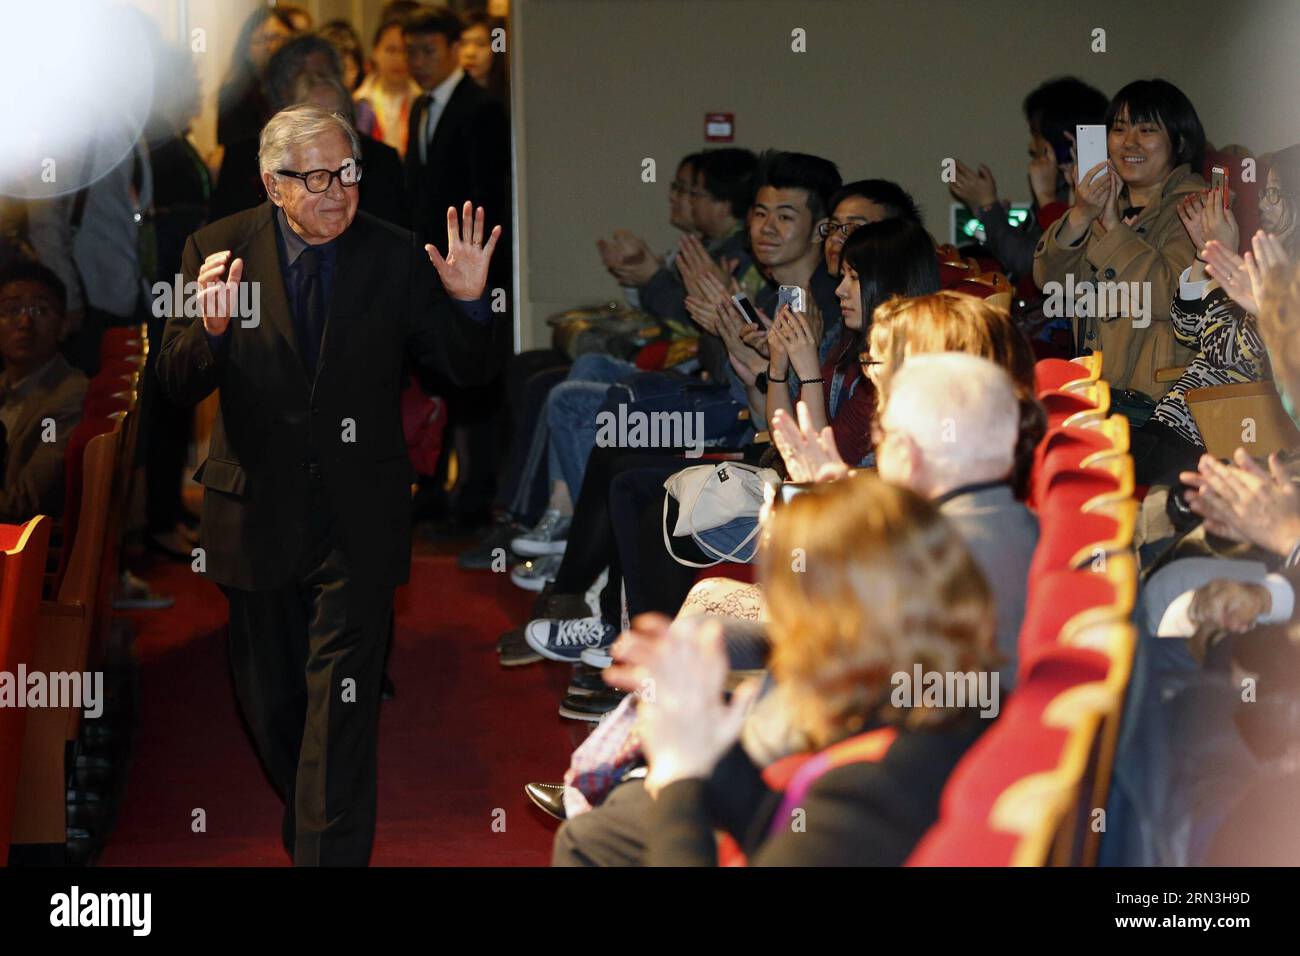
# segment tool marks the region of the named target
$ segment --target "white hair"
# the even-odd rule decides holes
[[[923,455],[927,470],[946,485],[955,486],[1007,478],[1013,469],[1019,429],[1019,405],[1011,379],[1003,368],[984,358],[962,353],[949,352],[923,354],[907,358],[891,380],[888,403],[882,418],[886,430],[907,435]]]
[[[297,149],[331,133],[340,133],[348,141],[353,159],[359,163],[361,159],[360,142],[356,132],[346,118],[337,112],[331,112],[313,105],[302,104],[288,107],[275,114],[266,124],[261,132],[258,157],[260,173],[273,172],[291,163],[290,157]]]

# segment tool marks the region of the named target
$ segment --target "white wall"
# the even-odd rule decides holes
[[[1111,95],[1132,78],[1162,76],[1178,84],[1194,102],[1214,143],[1241,142],[1263,151],[1300,140],[1300,109],[1295,66],[1300,45],[1300,6],[1281,0],[1152,2],[985,0],[515,0],[511,39],[516,68],[515,109],[521,204],[521,298],[525,346],[546,341],[545,315],[574,304],[614,299],[618,294],[594,252],[593,239],[619,226],[636,229],[658,248],[674,238],[666,221],[667,185],[678,157],[703,147],[703,115],[710,110],[736,113],[737,146],[799,148],[837,161],[845,178],[883,177],[897,180],[917,196],[936,235],[946,232],[948,194],[939,174],[944,157],[989,163],[1006,197],[1026,200],[1023,96],[1044,78],[1074,73]],[[642,184],[639,171],[644,157],[658,160],[658,183]],[[791,30],[806,30],[807,53],[791,53]],[[1092,31],[1106,29],[1106,53],[1091,53]]]

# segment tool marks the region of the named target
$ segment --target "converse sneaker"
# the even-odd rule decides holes
[[[603,645],[586,647],[579,656],[579,660],[584,664],[602,670],[612,665],[613,661],[609,648],[613,640]]]
[[[534,651],[551,660],[572,663],[576,662],[585,649],[607,646],[617,638],[618,631],[597,616],[573,619],[539,619],[529,622],[525,629],[525,640]]]
[[[548,509],[533,529],[513,539],[510,544],[511,549],[521,556],[531,557],[564,553],[566,540],[572,517],[563,515],[555,509]]]
[[[523,589],[536,592],[542,591],[547,583],[555,579],[563,559],[563,555],[545,555],[528,559],[512,568],[510,575],[511,581],[517,586]]]

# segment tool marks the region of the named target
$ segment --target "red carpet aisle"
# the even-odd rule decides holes
[[[452,557],[416,556],[410,584],[400,592],[397,641],[390,664],[398,698],[382,704],[378,828],[372,864],[397,866],[547,865],[554,827],[522,794],[526,781],[559,779],[573,745],[585,735],[585,727],[559,718],[556,709],[569,669],[548,663],[507,670],[497,664],[495,637],[527,614],[531,596],[513,587],[505,574],[459,572]],[[225,600],[216,587],[178,564],[152,568],[148,576],[156,589],[177,597],[173,610],[130,615],[137,629],[140,696],[135,752],[117,825],[101,858],[100,865],[288,865],[279,841],[280,805],[260,767],[240,719],[230,679],[225,634]],[[191,832],[195,809],[206,812],[206,833]],[[493,810],[505,810],[505,832],[493,832]]]

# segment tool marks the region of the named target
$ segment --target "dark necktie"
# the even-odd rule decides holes
[[[299,325],[298,331],[301,356],[309,379],[314,379],[319,357],[326,317],[326,306],[320,269],[320,252],[311,246],[302,251],[295,265],[299,275],[298,299]]]

